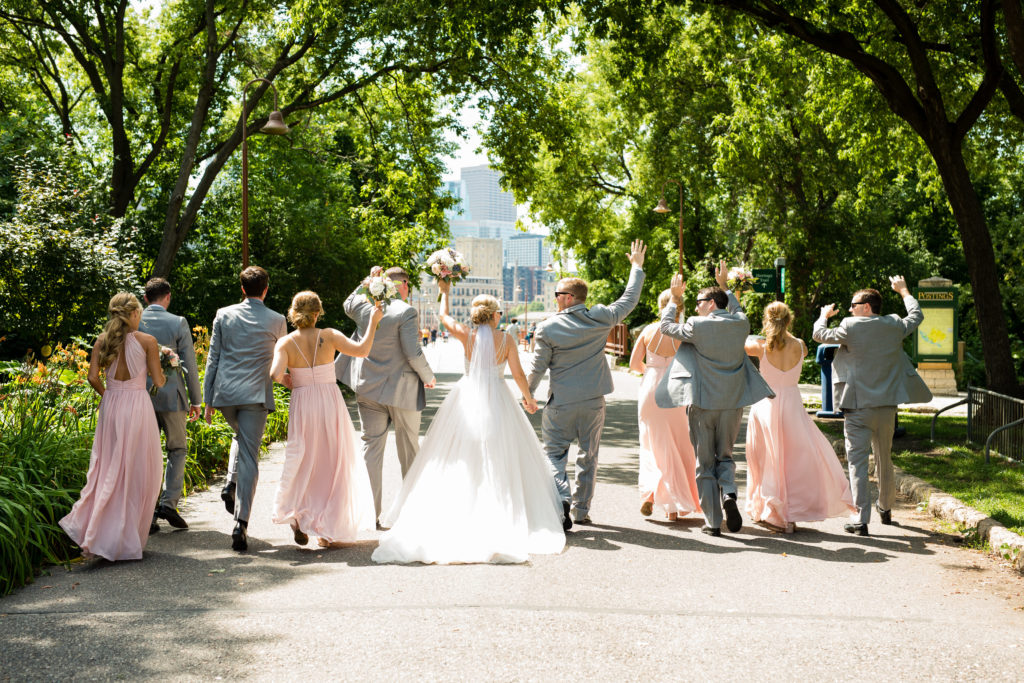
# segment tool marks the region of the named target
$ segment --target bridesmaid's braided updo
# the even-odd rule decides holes
[[[763,322],[764,333],[767,341],[767,347],[769,351],[783,348],[786,343],[786,334],[792,321],[792,312],[785,303],[776,301],[768,305],[764,311]]]
[[[134,312],[143,308],[135,294],[128,292],[119,292],[112,297],[108,304],[108,315],[109,319],[98,342],[99,350],[99,364],[101,369],[108,368],[122,350],[127,335],[131,330],[130,318]]]

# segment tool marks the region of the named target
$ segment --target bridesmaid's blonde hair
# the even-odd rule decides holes
[[[671,289],[666,289],[659,294],[658,299],[658,304],[659,312],[663,311],[669,303],[671,299]],[[676,315],[676,321],[677,323],[682,312],[682,307],[678,307]]]
[[[298,293],[294,296],[290,307],[288,311],[288,319],[294,327],[300,329],[310,327],[315,324],[316,315],[324,313],[321,301],[318,295],[312,291],[306,290]]]
[[[767,343],[767,350],[782,349],[786,343],[786,334],[792,322],[792,312],[785,303],[776,301],[766,307],[763,318],[763,327]]]
[[[126,337],[130,330],[130,318],[133,312],[142,309],[141,304],[135,294],[128,292],[119,292],[112,297],[108,304],[108,320],[98,341],[99,351],[99,364],[102,369],[108,368],[122,350]]]
[[[479,325],[488,324],[495,313],[499,312],[500,308],[499,303],[495,297],[487,294],[482,294],[475,297],[472,302],[471,317],[472,323]]]

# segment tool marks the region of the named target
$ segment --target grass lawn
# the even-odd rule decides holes
[[[927,414],[900,413],[899,424],[907,430],[906,435],[893,441],[893,463],[908,473],[918,477],[997,520],[1016,533],[1024,535],[1024,464],[1003,459],[996,455],[985,465],[983,444],[966,444],[966,417],[939,416],[935,442],[929,441],[932,416]],[[842,435],[842,420],[815,420],[824,433],[834,437]]]

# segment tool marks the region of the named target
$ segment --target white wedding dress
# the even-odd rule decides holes
[[[496,366],[493,329],[482,325],[474,334],[469,372],[456,385],[437,411],[392,508],[381,519],[388,529],[371,557],[376,563],[518,563],[527,561],[530,554],[557,554],[565,547],[561,503],[549,465],[534,430],[503,380],[504,361]]]

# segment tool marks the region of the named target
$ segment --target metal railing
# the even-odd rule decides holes
[[[986,463],[988,462],[990,449],[994,449],[1002,455],[1018,461],[1024,461],[1024,400],[1002,394],[978,387],[968,386],[968,396],[967,437],[969,442],[980,442],[984,439]]]

